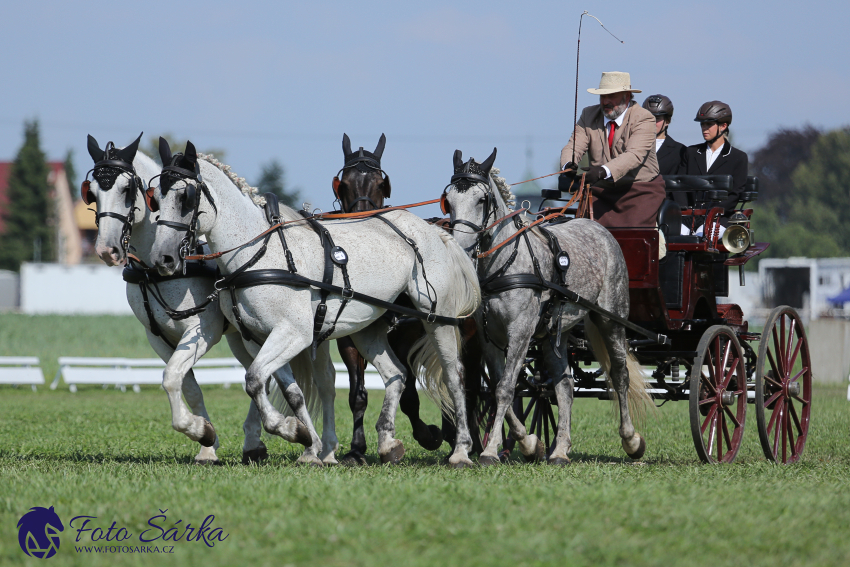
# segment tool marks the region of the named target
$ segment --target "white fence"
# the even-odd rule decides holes
[[[59,369],[50,387],[55,390],[59,385],[61,379],[69,388],[71,392],[77,392],[77,385],[92,384],[118,387],[124,392],[129,385],[137,393],[142,385],[161,385],[165,364],[159,359],[106,358],[86,357],[59,357]],[[227,388],[232,384],[244,385],[245,370],[234,357],[220,359],[201,359],[192,367],[198,385],[222,385]],[[7,368],[0,368],[0,383],[19,384],[45,384],[37,358],[16,358],[18,366],[26,363],[37,368],[9,368],[8,379],[2,372]],[[367,368],[365,375],[365,389],[380,390],[384,389],[383,381],[378,373],[372,368]],[[335,388],[349,389],[349,379],[345,364],[335,363]],[[23,381],[25,375],[35,380],[35,371],[40,378],[40,382]],[[1,365],[4,359],[0,358]]]
[[[122,267],[110,267],[100,264],[90,264],[70,266],[46,263],[24,263],[21,268],[20,281],[20,290],[21,312],[28,314],[114,314],[119,315],[132,314],[126,298],[126,288],[122,278]]]
[[[38,357],[0,357],[0,384],[17,385],[31,385],[33,391],[36,391],[38,385],[43,385],[45,382]]]

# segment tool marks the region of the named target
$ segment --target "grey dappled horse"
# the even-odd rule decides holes
[[[636,460],[644,454],[645,442],[633,426],[630,410],[638,411],[649,399],[636,360],[629,358],[625,329],[611,320],[553,295],[549,289],[522,287],[488,294],[487,278],[538,273],[549,281],[558,281],[553,254],[543,230],[548,231],[570,258],[564,282],[566,287],[618,316],[627,317],[629,309],[628,272],[619,244],[607,230],[594,221],[579,219],[532,229],[512,239],[522,225],[519,216],[496,223],[510,212],[506,203],[512,196],[504,180],[491,175],[496,149],[480,164],[471,158],[464,164],[460,150],[455,151],[453,162],[455,175],[444,193],[455,238],[476,263],[484,297],[476,314],[486,362],[492,378],[499,382],[496,390],[497,412],[488,444],[479,458],[481,465],[499,464],[498,448],[502,441],[502,424],[506,417],[511,433],[525,456],[542,456],[542,444],[535,436],[527,434],[524,424],[517,418],[511,406],[518,376],[533,336],[543,331],[546,335],[541,344],[545,368],[553,380],[559,411],[558,432],[547,462],[554,464],[568,464],[571,446],[570,420],[573,397],[573,379],[568,364],[568,343],[565,339],[556,345],[557,325],[563,334],[584,318],[594,354],[611,379],[619,401],[620,419],[619,432],[625,452]],[[480,260],[477,254],[507,241],[506,246]],[[553,314],[546,329],[539,329],[546,311]]]

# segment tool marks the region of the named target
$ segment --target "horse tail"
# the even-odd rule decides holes
[[[449,293],[439,299],[451,306],[449,312],[455,317],[467,317],[473,314],[481,302],[481,293],[476,272],[468,256],[452,236],[443,230],[432,226],[440,237],[448,253],[450,277]],[[454,402],[444,380],[444,373],[439,356],[431,338],[427,334],[415,342],[410,351],[407,362],[429,397],[452,420],[455,414]],[[462,336],[458,325],[454,329],[458,355],[459,358],[462,348]]]
[[[648,391],[647,383],[640,363],[625,344],[627,353],[626,364],[629,378],[628,399],[629,413],[636,428],[640,428],[645,422],[648,407],[655,411],[655,405]],[[586,335],[591,345],[592,350],[604,373],[613,404],[612,411],[617,413],[617,393],[614,389],[610,377],[611,364],[609,352],[598,328],[587,315],[584,319]]]
[[[305,349],[290,361],[289,365],[296,383],[303,394],[307,410],[314,424],[321,423],[322,417],[322,406],[318,388],[314,385],[313,374],[313,364],[310,354],[310,349]],[[269,392],[268,397],[271,404],[281,413],[285,416],[294,416],[294,412],[286,401],[275,379],[271,379],[269,385]]]

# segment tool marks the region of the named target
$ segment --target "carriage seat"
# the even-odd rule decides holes
[[[741,194],[738,200],[742,203],[756,201],[758,197],[759,187],[759,179],[754,176],[748,176],[744,190]]]
[[[668,196],[672,193],[683,193],[687,195],[689,203],[707,203],[725,199],[733,188],[733,179],[731,175],[671,175],[664,177]]]

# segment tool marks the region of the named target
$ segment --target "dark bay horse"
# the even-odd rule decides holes
[[[387,139],[383,133],[373,153],[361,148],[352,152],[349,137],[344,133],[342,144],[345,162],[333,182],[334,193],[344,213],[381,209],[391,194],[390,179],[381,168],[380,162]],[[338,350],[349,373],[350,386],[349,405],[353,415],[353,434],[350,452],[341,461],[351,464],[365,464],[366,445],[363,420],[369,398],[364,383],[365,361],[349,338],[337,339]],[[454,446],[455,430],[452,420],[443,414],[442,430],[434,425],[426,425],[419,416],[420,402],[415,379],[407,380],[400,401],[400,409],[411,421],[414,439],[426,450],[433,451],[440,447],[444,439]],[[471,318],[462,330],[464,344],[463,361],[466,386],[469,425],[473,441],[472,453],[479,453],[483,450],[480,439],[477,407],[482,356],[478,342],[467,340],[475,334],[475,327]],[[404,364],[409,376],[415,376],[407,361],[410,349],[424,333],[423,325],[416,319],[395,317],[388,335],[390,346]],[[406,296],[402,294],[395,303],[413,307]],[[466,380],[466,375],[477,376],[478,380]]]

